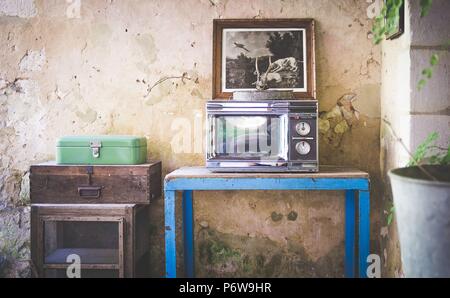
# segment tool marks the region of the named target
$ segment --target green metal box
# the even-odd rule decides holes
[[[59,164],[81,164],[104,165],[114,165],[137,164],[145,163],[147,158],[147,145],[146,138],[142,137],[122,135],[123,136],[101,135],[99,136],[68,136],[60,138],[57,142],[56,161]]]

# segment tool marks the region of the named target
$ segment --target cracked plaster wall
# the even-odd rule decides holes
[[[317,21],[316,32],[317,81],[321,115],[320,160],[321,164],[350,165],[371,173],[371,192],[372,252],[380,253],[380,222],[382,218],[379,157],[380,137],[380,47],[373,46],[369,33],[372,22],[367,13],[373,4],[358,0],[283,1],[255,0],[243,1],[209,0],[165,1],[139,1],[85,0],[68,2],[53,0],[17,1],[17,6],[0,1],[0,153],[0,218],[12,224],[0,224],[3,239],[12,239],[8,247],[2,242],[1,252],[9,262],[5,275],[16,276],[30,274],[25,262],[28,257],[28,218],[27,173],[30,164],[53,159],[55,140],[60,136],[74,134],[134,134],[148,136],[149,159],[162,159],[164,174],[178,167],[204,164],[202,121],[205,101],[210,98],[212,82],[212,19],[217,18],[313,18]],[[196,194],[195,204],[197,271],[198,276],[342,276],[344,251],[344,208],[343,192],[206,192]],[[163,238],[163,199],[152,205],[151,239],[151,267],[153,276],[163,276],[164,243]],[[174,136],[185,126],[192,130],[182,132],[188,144],[183,146]]]

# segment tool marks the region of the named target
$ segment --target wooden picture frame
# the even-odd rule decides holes
[[[213,99],[231,99],[233,91],[255,90],[256,78],[263,77],[269,90],[293,90],[295,99],[316,99],[315,66],[315,52],[314,19],[214,19],[213,26]]]

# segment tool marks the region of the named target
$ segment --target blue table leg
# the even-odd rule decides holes
[[[367,258],[369,254],[370,246],[370,191],[359,191],[359,245],[359,277],[367,277]]]
[[[195,276],[194,236],[194,228],[193,205],[193,199],[192,190],[183,190],[183,225],[184,247],[184,263],[185,267],[186,277],[191,278]]]
[[[345,267],[345,277],[351,278],[355,277],[355,219],[356,215],[355,210],[355,190],[347,190],[345,200]]]
[[[172,190],[164,192],[165,218],[165,236],[166,266],[166,277],[171,278],[176,278],[176,231],[175,208],[175,204],[176,192]]]

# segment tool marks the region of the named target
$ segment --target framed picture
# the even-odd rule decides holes
[[[404,0],[403,3],[400,7],[399,10],[398,17],[395,21],[394,27],[395,25],[395,30],[386,36],[386,39],[391,40],[397,38],[403,34],[404,30],[404,17],[405,13]],[[389,16],[389,11],[387,13]],[[386,0],[385,0],[385,4],[386,2]],[[385,21],[386,23],[386,18]]]
[[[222,99],[231,97],[234,91],[262,90],[293,90],[295,98],[315,98],[316,94],[315,79],[314,20],[310,19],[215,19],[214,23],[213,40],[213,98]]]

